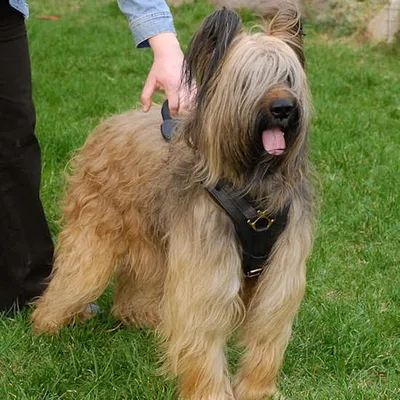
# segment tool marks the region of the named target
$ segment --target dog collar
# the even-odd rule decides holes
[[[215,187],[205,187],[212,198],[228,215],[231,219],[235,227],[236,235],[242,246],[242,266],[244,274],[247,278],[251,278],[258,277],[262,272],[268,261],[271,251],[279,236],[286,228],[290,204],[286,205],[282,210],[275,214],[271,214],[266,210],[259,208],[249,196],[243,195],[234,189],[227,181],[220,180]],[[171,118],[168,105],[168,101],[165,101],[161,110],[163,121],[161,127],[161,131],[162,135],[166,141],[170,142],[173,136],[173,132],[176,126],[179,121]]]

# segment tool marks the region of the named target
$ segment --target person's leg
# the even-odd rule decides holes
[[[28,301],[42,293],[46,278],[50,275],[53,255],[53,245],[39,196],[41,174],[40,149],[34,133],[35,121],[35,113],[32,96],[30,63],[25,24],[22,15],[8,6],[7,2],[1,2],[0,7],[0,311],[7,311],[15,305],[21,307]]]

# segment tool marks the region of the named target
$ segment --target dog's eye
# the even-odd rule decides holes
[[[292,85],[292,80],[290,76],[291,75],[288,75],[286,80],[289,87],[293,86]]]

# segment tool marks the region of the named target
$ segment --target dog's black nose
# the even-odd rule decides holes
[[[290,99],[285,98],[281,98],[272,101],[269,108],[272,115],[277,119],[281,120],[289,118],[294,108],[294,102]]]

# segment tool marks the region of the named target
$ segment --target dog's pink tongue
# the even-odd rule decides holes
[[[280,129],[275,128],[273,129],[269,129],[262,132],[262,141],[264,148],[269,154],[274,155],[280,155],[283,153],[286,146],[284,135]]]

